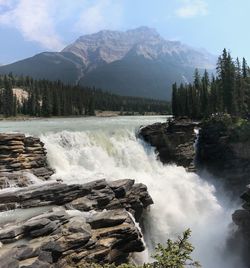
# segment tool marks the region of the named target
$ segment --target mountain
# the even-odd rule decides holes
[[[93,86],[122,95],[138,96],[163,99],[169,99],[171,94],[171,84],[175,82],[187,82],[192,80],[193,74],[195,68],[212,70],[215,66],[216,57],[203,50],[196,50],[179,42],[166,40],[159,35],[156,30],[146,27],[141,27],[124,32],[104,30],[94,34],[82,36],[73,43],[65,48],[60,52],[47,52],[36,55],[30,58],[0,67],[0,74],[11,72],[18,75],[28,75],[36,78],[44,78],[52,80],[59,79],[66,83],[74,84],[79,83],[86,86]]]

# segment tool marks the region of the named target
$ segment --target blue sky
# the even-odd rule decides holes
[[[193,47],[204,48],[217,56],[225,46],[231,51],[233,56],[246,57],[250,61],[250,53],[249,16],[250,0],[133,0],[0,0],[0,63],[5,64],[28,57],[43,51],[59,51],[81,35],[95,32],[103,29],[124,30],[141,26],[147,26],[155,28],[165,38],[171,40],[178,40]]]

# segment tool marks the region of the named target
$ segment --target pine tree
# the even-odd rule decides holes
[[[46,117],[48,117],[52,115],[52,110],[50,94],[49,90],[47,86],[45,86],[45,87],[42,94],[42,115]]]
[[[245,58],[243,56],[242,68],[242,72],[244,80],[246,77],[247,79],[248,72],[248,68],[247,63]]]
[[[177,94],[177,85],[175,82],[172,87],[172,112],[174,116],[179,116],[178,107],[178,102],[177,104],[178,99]]]
[[[13,108],[14,98],[12,88],[11,82],[6,75],[5,77],[4,75],[4,82],[3,99],[3,112],[4,116],[8,117],[13,115]]]

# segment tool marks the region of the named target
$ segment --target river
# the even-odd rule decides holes
[[[159,162],[153,149],[137,137],[137,133],[140,126],[158,122],[164,122],[167,118],[163,116],[135,116],[133,117],[122,117],[100,118],[95,117],[83,118],[67,118],[21,121],[4,121],[0,122],[1,132],[20,132],[41,137],[47,148],[49,163],[56,171],[52,179],[59,178],[68,183],[82,183],[93,180],[105,178],[109,180],[130,178],[147,185],[154,202],[149,211],[144,215],[144,230],[146,243],[149,251],[159,242],[163,243],[169,238],[174,238],[188,227],[192,229],[192,242],[195,247],[194,258],[200,261],[203,268],[241,268],[238,258],[233,254],[225,250],[226,241],[230,230],[231,215],[235,208],[227,203],[222,195],[217,199],[216,190],[213,185],[193,173],[187,173],[184,168],[173,165],[163,165]],[[147,259],[146,253],[143,259]]]

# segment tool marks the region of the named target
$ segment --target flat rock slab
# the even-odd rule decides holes
[[[135,225],[134,221],[129,213],[124,209],[113,210],[101,212],[82,213],[74,210],[68,211],[62,208],[55,210],[29,219],[24,222],[20,222],[16,225],[14,224],[3,226],[0,230],[0,241],[1,245],[0,252],[0,263],[5,267],[57,267],[65,263],[74,267],[82,265],[87,262],[111,263],[116,262],[126,261],[130,252],[139,252],[144,250],[144,245],[141,232]]]

